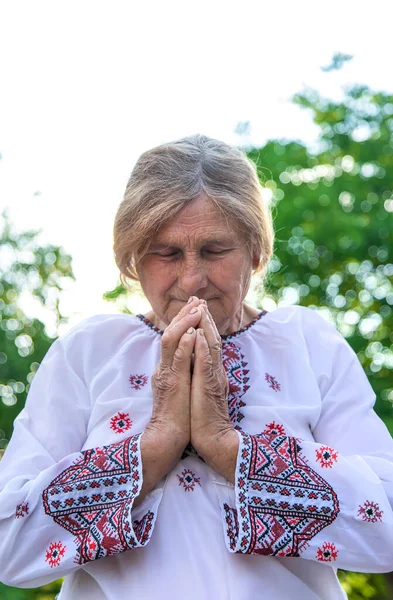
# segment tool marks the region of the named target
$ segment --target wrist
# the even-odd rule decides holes
[[[177,463],[190,440],[186,433],[170,424],[166,425],[149,422],[144,431],[141,438],[141,442],[145,447],[149,449],[149,454],[157,460],[157,464],[163,464],[174,465]]]
[[[213,440],[202,449],[197,448],[199,453],[205,461],[214,471],[222,476],[230,482],[235,484],[235,476],[237,459],[239,447],[239,438],[237,433],[233,427],[215,436]]]

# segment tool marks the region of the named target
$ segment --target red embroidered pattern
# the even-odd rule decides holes
[[[334,543],[328,542],[324,542],[322,546],[318,548],[316,556],[317,560],[324,562],[331,562],[337,560],[338,552]]]
[[[56,543],[52,542],[46,552],[45,561],[49,564],[51,568],[60,565],[61,560],[64,556],[66,550],[66,546],[64,546],[60,541]]]
[[[189,469],[184,469],[181,474],[181,476],[177,475],[177,476],[179,480],[179,485],[183,485],[185,491],[194,491],[196,483],[197,484],[201,487],[200,478],[196,477],[194,473]]]
[[[269,386],[276,391],[280,391],[281,390],[281,386],[280,385],[273,376],[272,376],[267,373],[265,373],[265,380],[269,382]]]
[[[138,314],[135,316],[151,329],[155,332],[161,335],[163,334],[163,330],[162,330],[156,326],[150,321],[142,314]]]
[[[222,346],[222,360],[227,376],[229,384],[229,393],[228,397],[229,415],[236,429],[242,429],[237,425],[244,417],[240,409],[247,405],[242,401],[242,397],[250,387],[246,385],[249,379],[246,375],[250,372],[246,368],[248,364],[244,361],[244,357],[237,345],[232,342],[225,342]]]
[[[227,533],[229,540],[230,548],[233,549],[236,547],[236,541],[238,537],[239,531],[239,525],[238,520],[237,509],[229,507],[229,505],[225,503],[223,506],[224,510],[224,514],[225,520],[227,524]]]
[[[153,513],[149,511],[143,518],[139,520],[135,520],[133,523],[133,528],[136,536],[142,545],[146,544],[150,537],[151,532],[153,525],[153,521],[154,517]]]
[[[264,309],[247,325],[239,330],[226,335],[221,335],[221,340],[224,342],[234,338],[240,335],[244,332],[248,330],[252,327],[264,316],[269,312]],[[139,313],[135,316],[137,318],[152,330],[158,334],[163,336],[163,330],[156,326],[150,321],[144,315]]]
[[[381,511],[379,506],[377,503],[367,500],[363,505],[359,506],[358,516],[361,516],[364,521],[373,522],[383,521],[382,520],[383,511]]]
[[[318,449],[316,449],[316,460],[320,463],[322,468],[332,468],[333,464],[338,461],[338,452],[331,448],[327,446],[322,446]]]
[[[139,390],[144,386],[146,385],[149,377],[143,374],[141,375],[131,375],[129,379],[132,388]]]
[[[43,492],[43,503],[46,514],[52,517],[57,524],[69,531],[75,536],[77,545],[77,555],[74,562],[81,564],[143,545],[149,537],[154,515],[150,510],[140,521],[136,522],[136,530],[132,529],[130,521],[131,506],[140,489],[141,464],[138,448],[139,434],[116,443],[98,448],[83,451],[75,463],[58,475]]]
[[[132,422],[130,418],[128,413],[119,412],[111,418],[110,423],[110,427],[114,432],[119,434],[130,429],[132,426]]]
[[[23,517],[28,514],[29,510],[29,507],[27,502],[23,503],[22,503],[16,506],[15,518],[19,518]]]
[[[274,436],[261,434],[257,436],[241,433],[240,460],[236,477],[239,511],[224,505],[229,547],[236,552],[267,555],[296,556],[308,545],[308,541],[334,521],[340,511],[336,494],[327,482],[308,465],[300,453],[301,449],[296,438],[284,436]],[[239,519],[238,526],[235,518]]]
[[[286,433],[284,428],[282,424],[276,424],[274,420],[272,423],[267,424],[266,428],[263,432],[263,434],[272,435],[286,435]]]
[[[226,335],[222,335],[221,338],[223,342],[234,338],[238,336],[252,327],[264,316],[269,312],[265,310],[263,310],[247,325],[240,329],[236,331]]]

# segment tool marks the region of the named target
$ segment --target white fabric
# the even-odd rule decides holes
[[[190,448],[169,475],[134,510],[131,505],[143,482],[139,442],[152,411],[151,375],[160,355],[161,333],[133,315],[98,315],[84,321],[52,344],[32,382],[25,407],[16,420],[14,432],[0,465],[0,580],[9,585],[33,588],[66,576],[59,599],[182,599],[249,600],[254,597],[309,600],[338,600],[346,597],[336,577],[336,568],[368,572],[393,571],[393,440],[372,408],[376,398],[355,353],[334,327],[311,309],[292,305],[265,313],[249,327],[223,339],[223,358],[231,386],[229,410],[240,440],[235,487],[215,473]]]

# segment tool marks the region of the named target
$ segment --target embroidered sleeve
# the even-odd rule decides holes
[[[264,434],[254,435],[238,432],[240,442],[236,470],[235,488],[219,485],[226,543],[230,552],[286,557],[299,557],[324,562],[335,563],[336,567],[361,571],[385,572],[393,569],[393,517],[392,508],[382,483],[360,457],[344,457],[332,448],[313,442],[305,442],[290,436]]]
[[[227,482],[217,480],[226,544],[229,551],[270,556],[295,557],[327,563],[335,567],[363,572],[387,572],[393,570],[393,440],[386,427],[373,410],[375,394],[357,357],[346,341],[332,325],[303,308],[304,317],[310,320],[305,335],[309,355],[305,359],[305,377],[310,360],[321,394],[319,418],[311,430],[312,438],[305,440],[289,435],[285,423],[275,422],[262,424],[259,434],[251,435],[238,429],[239,445],[234,488]],[[296,408],[296,396],[292,405]]]
[[[78,565],[107,556],[145,545],[149,541],[155,518],[155,511],[148,509],[139,520],[131,518],[131,512],[133,501],[140,491],[142,483],[142,472],[139,440],[140,434],[110,445],[85,451],[68,467],[52,480],[44,490],[42,496],[45,513],[56,523],[74,536],[76,551],[74,560]]]
[[[89,562],[146,545],[151,537],[159,504],[162,496],[162,482],[134,509],[133,504],[142,487],[142,465],[140,449],[141,433],[122,438],[111,444],[80,451],[85,442],[87,424],[90,413],[90,398],[79,367],[82,363],[79,350],[73,347],[67,361],[65,353],[66,343],[59,339],[53,344],[39,367],[31,386],[25,408],[16,420],[11,441],[0,463],[0,580],[9,585],[24,587],[36,587],[58,579]]]

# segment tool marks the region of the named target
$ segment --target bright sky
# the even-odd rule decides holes
[[[111,304],[102,300],[102,294],[119,283],[112,251],[112,223],[133,166],[141,152],[160,143],[198,132],[235,144],[242,143],[234,131],[238,122],[250,121],[251,127],[247,142],[261,145],[271,137],[299,138],[311,143],[317,134],[308,114],[289,103],[290,96],[308,85],[337,98],[343,84],[364,83],[376,89],[393,90],[391,28],[393,10],[391,0],[376,0],[370,2],[333,0],[325,5],[306,0],[276,2],[199,0],[195,2],[174,1],[66,0],[0,1],[0,211],[7,205],[16,230],[42,228],[41,242],[62,245],[72,256],[77,281],[63,294],[60,309],[71,317],[69,326],[92,314],[116,311]],[[355,59],[338,72],[323,73],[319,67],[328,65],[334,52],[353,54]],[[37,313],[34,305],[24,307],[27,312]]]

